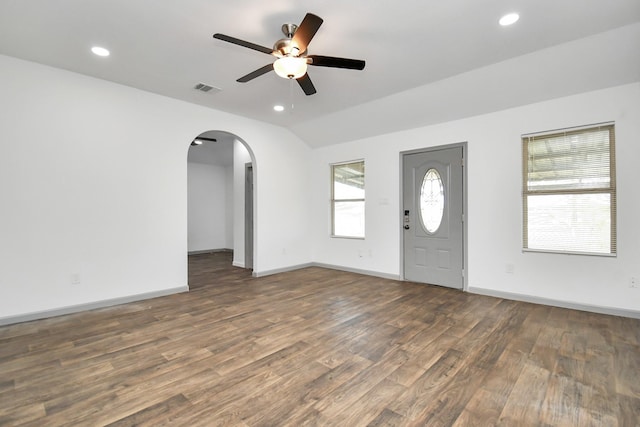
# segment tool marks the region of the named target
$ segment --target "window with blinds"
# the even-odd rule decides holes
[[[616,197],[614,124],[609,123],[600,125],[556,131],[552,133],[522,135],[523,156],[523,250],[536,251],[604,255],[616,255]]]

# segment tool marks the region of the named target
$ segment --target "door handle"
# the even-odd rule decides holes
[[[405,224],[404,227],[405,230],[411,229],[410,228],[409,224]]]

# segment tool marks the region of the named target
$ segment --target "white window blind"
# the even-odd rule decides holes
[[[522,136],[523,150],[523,246],[525,250],[611,255],[616,255],[616,214],[615,149],[614,124],[605,124],[579,129],[571,129],[545,134],[526,135]]]

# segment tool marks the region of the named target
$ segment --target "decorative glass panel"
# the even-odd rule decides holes
[[[424,228],[431,233],[435,233],[439,228],[442,222],[444,211],[444,189],[442,180],[440,175],[436,169],[430,168],[425,175],[421,186],[420,201],[421,216]]]

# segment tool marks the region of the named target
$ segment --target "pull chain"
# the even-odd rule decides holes
[[[290,108],[291,113],[292,113],[294,109],[293,94],[294,82],[293,84],[294,79],[289,79],[290,81],[290,96],[291,110]]]

